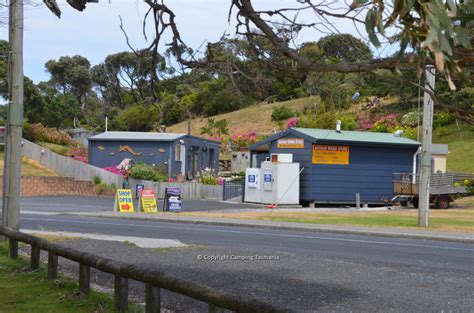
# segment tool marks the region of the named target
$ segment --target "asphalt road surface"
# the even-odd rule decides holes
[[[114,197],[91,197],[69,196],[58,196],[54,197],[50,196],[45,196],[43,197],[27,197],[21,198],[21,211],[37,211],[60,212],[99,212],[112,211],[114,207]],[[186,211],[202,211],[213,210],[234,209],[254,207],[260,207],[252,204],[239,204],[221,201],[203,200],[183,200],[183,209]],[[158,204],[159,209],[163,209],[163,201],[159,199]]]
[[[21,228],[109,234],[140,237],[176,239],[191,245],[187,248],[156,251],[120,243],[85,240],[67,241],[63,244],[122,261],[141,264],[166,271],[176,276],[244,296],[251,296],[278,306],[304,312],[474,312],[474,244],[421,240],[415,240],[353,235],[222,226],[161,222],[120,220],[114,219],[41,214],[38,207],[21,215]],[[206,310],[205,306],[192,300],[165,291],[163,295],[164,306],[179,312],[200,312]],[[96,283],[110,287],[112,283],[111,277],[99,273],[93,277]],[[138,297],[143,294],[141,284],[131,283],[132,295]],[[75,270],[77,265],[60,260],[64,269]],[[43,213],[50,211],[43,208]]]

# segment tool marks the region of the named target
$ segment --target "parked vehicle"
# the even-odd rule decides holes
[[[432,173],[430,180],[430,204],[432,204],[438,209],[448,209],[451,202],[453,202],[456,197],[469,195],[468,189],[464,182],[467,180],[470,181],[474,181],[474,175],[470,174],[456,173]],[[400,202],[401,206],[406,206],[409,200],[417,209],[419,202],[419,175],[411,173],[395,173],[393,179],[394,198],[392,198],[391,202]]]

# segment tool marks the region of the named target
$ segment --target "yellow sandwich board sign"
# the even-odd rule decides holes
[[[155,193],[155,191],[151,189],[143,189],[145,190],[141,190],[140,194],[139,205],[139,212],[152,213],[157,213],[157,203]]]
[[[132,193],[131,189],[117,189],[115,200],[114,211],[117,212],[125,212],[127,213],[134,212],[134,205],[133,200]]]

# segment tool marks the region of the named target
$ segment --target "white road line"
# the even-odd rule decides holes
[[[20,211],[20,214],[33,215],[43,215],[47,216],[58,215],[62,214],[60,212],[42,211]]]
[[[88,224],[105,225],[126,226],[130,226],[150,228],[175,229],[180,230],[201,231],[210,232],[231,233],[253,235],[277,237],[301,238],[306,239],[326,240],[335,241],[355,242],[360,243],[401,246],[425,248],[433,249],[467,251],[474,251],[474,249],[440,246],[415,244],[390,242],[384,241],[377,241],[357,239],[340,238],[336,238],[324,236],[295,235],[287,234],[283,234],[267,233],[252,231],[227,230],[199,228],[183,227],[171,226],[149,225],[128,223],[106,222],[84,221],[77,221],[54,219],[24,218],[21,219],[25,220],[55,222],[60,222],[76,224]]]

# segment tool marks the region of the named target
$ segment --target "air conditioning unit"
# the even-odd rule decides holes
[[[292,163],[293,161],[293,154],[279,153],[277,154],[271,154],[271,156],[270,161],[274,163]]]

